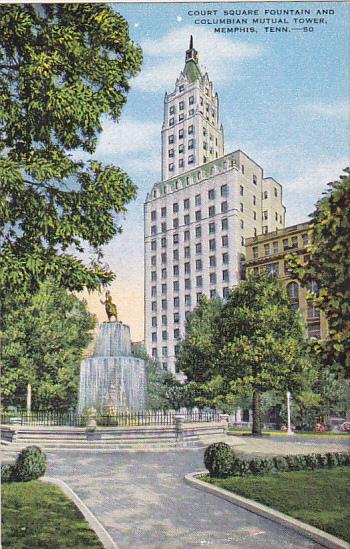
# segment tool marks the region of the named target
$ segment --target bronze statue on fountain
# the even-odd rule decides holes
[[[111,293],[108,289],[105,294],[105,301],[100,300],[101,304],[105,305],[105,310],[107,315],[108,321],[109,322],[111,322],[112,317],[114,317],[116,322],[120,322],[122,321],[118,321],[117,306],[113,303],[111,295]]]

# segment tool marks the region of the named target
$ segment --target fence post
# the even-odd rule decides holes
[[[87,410],[87,417],[86,436],[87,440],[93,440],[94,438],[95,433],[97,425],[96,417],[97,413],[95,408],[92,407]]]
[[[229,422],[229,415],[227,414],[220,414],[219,417],[224,429],[224,433],[226,434],[228,430]]]
[[[174,414],[175,433],[176,439],[176,446],[178,446],[182,447],[184,444],[184,430],[183,426],[185,418],[183,414]]]

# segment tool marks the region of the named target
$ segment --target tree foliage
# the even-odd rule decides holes
[[[206,332],[202,333],[200,320],[203,316],[203,309],[208,310],[211,305],[205,303],[196,310],[187,323],[185,340],[180,345],[179,364],[184,373],[199,386],[199,391],[214,403],[233,404],[236,396],[253,394],[253,432],[261,433],[260,406],[260,394],[273,389],[279,392],[293,389],[299,385],[299,376],[306,364],[305,355],[304,329],[299,315],[291,309],[289,299],[281,283],[272,275],[265,274],[259,277],[251,276],[232,290],[225,304],[221,306],[215,304],[219,311],[214,321],[202,323]],[[197,366],[192,367],[191,352],[196,366],[196,357],[201,351],[202,344],[213,353],[205,358],[205,376]],[[203,338],[210,342],[209,348],[203,342]]]
[[[44,409],[65,410],[76,405],[79,382],[79,369],[84,349],[92,339],[91,332],[95,324],[95,317],[88,312],[85,303],[50,281],[40,284],[39,290],[31,296],[27,304],[13,302],[8,306],[9,312],[4,319],[1,335],[3,347],[2,354],[2,402],[4,406],[13,405],[25,408],[26,404],[27,385],[32,384],[32,395],[33,409]]]
[[[330,188],[317,203],[316,208],[311,217],[311,243],[308,249],[310,256],[305,265],[296,257],[290,257],[289,261],[294,272],[303,285],[307,286],[311,281],[316,281],[320,289],[319,296],[312,296],[313,300],[321,310],[323,310],[328,321],[329,335],[325,340],[314,342],[314,347],[320,358],[326,365],[345,370],[346,374],[350,375],[350,177],[341,180],[330,184]]]
[[[127,22],[107,4],[15,4],[2,6],[0,22],[0,179],[2,187],[0,206],[0,235],[2,244],[0,259],[0,290],[33,291],[44,278],[53,277],[61,286],[76,290],[84,288],[94,289],[112,280],[113,275],[101,260],[99,249],[121,230],[118,215],[126,211],[126,204],[135,197],[136,187],[122,170],[112,165],[104,166],[96,160],[82,162],[72,153],[78,149],[92,154],[95,150],[103,116],[108,116],[117,121],[126,102],[130,78],[137,74],[141,63],[141,50],[130,40]],[[89,266],[78,256],[87,245],[97,252]]]

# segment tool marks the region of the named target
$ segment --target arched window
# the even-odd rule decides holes
[[[297,310],[299,306],[299,287],[297,282],[291,282],[287,285],[286,290],[287,288],[287,293],[291,301],[291,306],[293,310]]]

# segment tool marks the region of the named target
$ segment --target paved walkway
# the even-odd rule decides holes
[[[187,473],[203,469],[203,450],[184,450],[180,451],[132,453],[114,452],[56,452],[49,455],[49,475],[63,479],[70,485],[102,523],[121,549],[187,549],[198,548],[221,549],[233,548],[248,549],[290,549],[319,548],[319,545],[288,529],[231,504],[212,495],[204,493],[184,484],[183,477]]]

